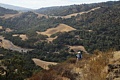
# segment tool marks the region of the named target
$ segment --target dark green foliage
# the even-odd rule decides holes
[[[5,14],[14,14],[18,13],[18,12],[14,10],[6,9],[2,7],[0,7],[0,16],[3,16]]]
[[[120,41],[120,31],[119,33],[120,27],[119,28],[120,24],[120,1],[116,1],[118,2],[110,2],[95,4],[94,5],[99,5],[101,8],[97,10],[85,14],[79,15],[75,16],[77,17],[72,17],[68,19],[57,18],[47,18],[43,17],[41,18],[37,18],[38,15],[32,12],[22,13],[24,14],[19,17],[13,18],[12,20],[10,19],[4,20],[0,19],[0,24],[4,26],[5,27],[10,27],[17,30],[15,33],[24,33],[28,35],[29,37],[29,39],[25,41],[20,40],[20,38],[16,37],[8,36],[7,37],[8,33],[5,37],[11,41],[16,45],[23,47],[32,48],[43,49],[43,47],[43,46],[47,46],[48,47],[43,50],[50,51],[55,51],[53,45],[75,45],[84,45],[88,52],[89,51],[93,51],[96,49],[105,50],[111,48],[116,48],[118,51],[120,47],[119,43]],[[41,46],[42,43],[41,40],[45,40],[46,36],[40,35],[39,37],[36,33],[36,31],[44,31],[49,28],[56,27],[59,23],[63,23],[71,26],[77,29],[77,31],[73,31],[68,33],[57,33],[52,35],[52,37],[58,36],[59,37],[55,40],[53,42],[52,46],[49,47],[48,44],[47,44]],[[79,38],[74,37],[78,34]],[[92,6],[93,4],[88,4],[90,7],[90,5]],[[87,6],[86,4],[83,6]],[[78,5],[74,5],[74,7],[76,6]],[[91,30],[91,32],[88,31]]]
[[[15,31],[10,33],[6,33],[1,30],[0,34],[4,36],[5,36],[5,38],[13,42],[14,44],[24,48],[30,48],[34,49],[34,50],[27,53],[26,54],[0,49],[0,53],[4,53],[5,57],[0,58],[1,59],[3,59],[4,65],[8,66],[8,71],[9,70],[11,70],[11,74],[9,71],[8,72],[7,78],[11,77],[12,80],[17,80],[29,77],[37,70],[39,70],[39,68],[35,66],[32,60],[32,58],[37,58],[43,60],[50,61],[61,62],[69,58],[74,56],[75,58],[75,55],[71,54],[69,54],[67,45],[73,46],[80,45],[84,46],[89,53],[91,53],[95,50],[97,49],[102,50],[107,50],[111,48],[116,48],[116,50],[120,50],[120,1],[116,1],[118,2],[111,2],[95,4],[91,4],[87,5],[88,4],[79,5],[75,5],[64,8],[70,12],[65,12],[64,15],[70,14],[75,12],[88,10],[92,8],[100,6],[101,8],[97,10],[84,14],[75,16],[68,19],[56,18],[47,18],[43,17],[38,19],[38,15],[33,12],[31,12],[23,13],[20,17],[5,19],[7,20],[0,19],[0,25],[5,27],[4,28],[8,27],[14,29]],[[56,27],[59,23],[63,23],[73,27],[78,30],[74,31],[61,33],[61,32],[52,35],[51,37],[52,37],[58,36],[59,37],[52,42],[48,44],[46,40],[47,36],[41,35],[37,35],[36,31],[45,31],[46,29]],[[27,34],[27,35],[29,39],[25,41],[22,41],[21,38],[11,36],[14,34]],[[19,67],[19,74],[14,74],[14,69],[15,71],[16,67]],[[66,71],[65,72],[65,77],[69,77],[71,76],[70,72]],[[7,80],[5,76],[0,76],[0,80],[1,79]],[[75,60],[71,60],[67,62],[70,63],[75,63]],[[56,13],[53,15],[61,15]],[[82,6],[82,9],[77,7]],[[62,7],[60,7],[60,10],[62,10],[61,8],[65,9]],[[25,71],[24,74],[20,72]],[[13,65],[15,66],[11,66],[11,62]],[[49,13],[47,14],[51,14],[53,13]],[[71,78],[71,79],[75,79],[73,78]]]
[[[32,62],[32,56],[31,58],[30,54],[21,53],[8,50],[7,50],[0,48],[0,54],[1,52],[4,56],[3,55],[3,59],[0,59],[1,61],[1,65],[6,67],[6,69],[2,69],[6,72],[6,74],[2,76],[1,74],[0,76],[1,80],[22,80],[31,76],[32,76],[33,73],[38,70],[39,71],[42,69],[40,68],[34,64],[33,60]],[[0,70],[1,72],[1,68]]]
[[[102,2],[104,3],[100,3],[86,4],[76,5],[64,6],[60,6],[52,7],[42,8],[35,11],[42,14],[44,14],[54,16],[64,16],[70,14],[76,13],[84,11],[87,11],[93,8],[99,7],[102,6],[110,6],[115,4],[119,2],[115,1],[117,2],[113,2],[111,1],[110,3],[110,1],[106,3]]]
[[[55,26],[59,23],[55,23],[56,19],[54,18],[48,18],[48,19],[44,17],[38,18],[38,15],[33,12],[25,12],[27,13],[23,13],[21,16],[13,18],[5,19],[7,20],[0,19],[0,25],[5,26],[3,27],[8,27],[16,30],[16,32],[23,32],[28,34],[32,32],[33,33],[34,32],[35,33],[37,31],[44,31],[49,28],[53,27],[57,27]]]

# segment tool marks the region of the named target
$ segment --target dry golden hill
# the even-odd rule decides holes
[[[3,29],[2,25],[1,27],[0,25],[0,30]]]
[[[0,43],[0,47],[4,47],[3,48],[15,51],[21,52],[25,52],[33,50],[34,49],[27,49],[19,47],[15,45],[10,41],[3,38],[5,37],[1,36],[0,37],[1,42]]]
[[[18,36],[24,41],[28,39],[27,35],[25,34],[15,34],[11,36],[15,37]]]
[[[5,14],[4,16],[0,16],[0,18],[4,18],[5,19],[18,17],[23,13],[21,12],[20,12],[16,14]]]
[[[85,46],[67,46],[69,47],[69,51],[74,50],[72,51],[78,52],[80,50],[86,53],[88,53],[84,47]]]
[[[95,49],[94,54],[90,55],[92,54],[83,54],[83,59],[82,59],[78,61],[77,62],[75,58],[71,58],[64,62],[52,67],[47,71],[45,71],[41,72],[36,75],[35,75],[29,80],[42,80],[40,79],[45,80],[120,80],[120,51],[115,52],[112,50],[106,52],[102,52],[98,50],[96,50]],[[64,77],[67,79],[62,79],[62,77]],[[47,77],[44,76],[48,75],[47,76]],[[112,64],[111,62],[112,59]]]
[[[53,62],[49,62],[43,61],[39,59],[34,58],[31,60],[33,60],[35,64],[43,68],[44,69],[49,70],[49,67],[47,66],[52,65],[57,65],[57,63]]]
[[[52,28],[48,29],[44,32],[39,32],[37,31],[38,34],[47,35],[49,37],[53,34],[57,33],[58,32],[68,32],[73,30],[77,30],[74,28],[72,28],[72,27],[65,24],[59,24],[56,28]]]

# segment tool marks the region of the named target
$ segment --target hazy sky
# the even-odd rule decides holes
[[[70,5],[75,4],[89,3],[105,2],[108,1],[119,1],[117,0],[0,0],[0,3],[11,4],[12,5],[19,6],[23,7],[36,9],[39,8],[43,7],[56,6]]]

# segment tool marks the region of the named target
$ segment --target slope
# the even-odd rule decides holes
[[[14,10],[6,9],[2,7],[0,7],[0,16],[2,16],[6,14],[14,14],[18,13],[18,12]]]
[[[118,80],[120,79],[119,76],[119,67],[120,59],[120,55],[117,54],[120,53],[119,51],[117,52],[112,51],[112,50],[105,52],[98,51],[96,50],[93,55],[83,55],[83,59],[82,59],[78,61],[77,62],[75,58],[72,58],[62,63],[59,63],[58,65],[51,67],[51,69],[47,71],[42,71],[37,74],[32,76],[30,79],[31,80],[35,80],[33,79],[40,80],[53,80],[57,79],[59,80],[63,80],[65,79],[61,79],[64,77],[66,78],[65,80],[107,80],[105,79],[111,80],[109,79],[114,80]],[[117,71],[118,72],[112,72],[113,74],[112,76],[111,72],[112,71],[113,71],[113,67],[114,69],[115,67]],[[115,59],[116,55],[118,55],[117,57],[117,59]],[[111,63],[111,59],[112,59],[113,63]],[[43,76],[47,75],[47,77],[45,77]],[[115,69],[114,70],[115,71]]]
[[[48,29],[44,32],[37,32],[38,34],[47,35],[49,37],[53,34],[60,32],[68,32],[73,30],[77,30],[67,25],[63,24],[59,24],[56,28],[50,28]]]
[[[49,66],[52,65],[57,65],[57,63],[53,62],[42,61],[42,60],[35,58],[31,59],[33,60],[35,64],[43,68],[44,69],[49,70]]]
[[[90,9],[98,7],[109,6],[113,5],[117,3],[117,1],[110,1],[108,2],[97,3],[87,4],[75,5],[65,6],[61,6],[51,7],[41,8],[35,11],[36,12],[43,14],[49,15],[52,16],[66,16],[67,15],[76,13],[90,10]]]

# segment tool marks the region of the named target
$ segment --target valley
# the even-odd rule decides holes
[[[104,2],[87,4],[60,6],[47,7],[33,10],[26,8],[21,9],[27,9],[27,11],[21,10],[15,10],[7,9],[4,7],[0,7],[0,80],[98,80],[96,79],[104,80],[109,79],[113,80],[115,77],[116,79],[119,74],[120,50],[120,1],[107,1],[109,2]],[[82,54],[82,59],[78,60],[75,58],[79,50]],[[112,73],[115,76],[111,76]],[[117,71],[116,73],[113,71]],[[119,76],[118,76],[118,80],[119,80]]]

